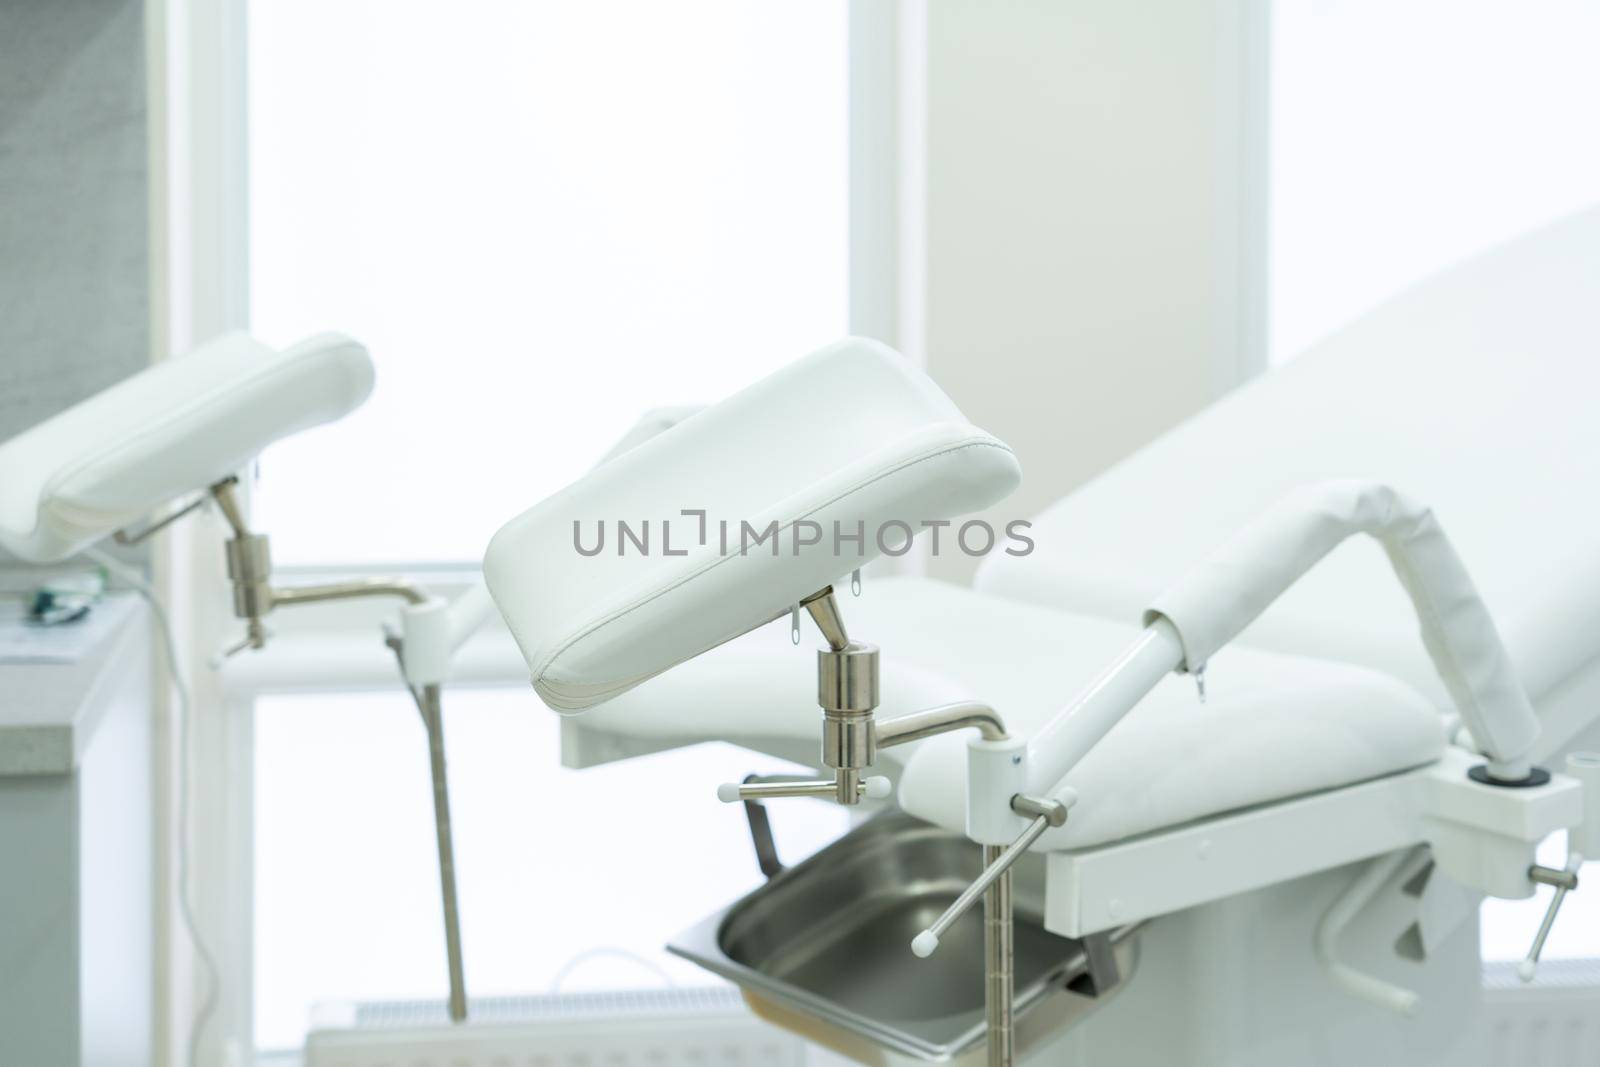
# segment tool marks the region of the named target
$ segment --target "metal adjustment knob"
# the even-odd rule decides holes
[[[248,649],[262,649],[271,633],[258,619],[252,618],[247,623],[246,633],[233,644],[223,646],[209,658],[208,664],[212,670],[219,669],[226,660]]]
[[[1535,975],[1537,964],[1559,910],[1567,894],[1579,887],[1577,872],[1583,861],[1582,854],[1570,851],[1565,869],[1557,869],[1536,865],[1529,868],[1528,878],[1535,883],[1554,886],[1555,893],[1546,912],[1527,956],[1518,966],[1518,974],[1523,982],[1531,982]]]
[[[1010,806],[1015,813],[1032,818],[1028,827],[988,865],[980,875],[937,920],[913,939],[911,946],[913,953],[925,959],[937,949],[940,939],[967,910],[1020,859],[1047,829],[1064,825],[1077,794],[1068,788],[1063,788],[1059,799],[1021,795],[1014,796]]]

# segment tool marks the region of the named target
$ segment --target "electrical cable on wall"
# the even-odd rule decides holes
[[[169,674],[177,695],[179,714],[178,760],[176,769],[177,791],[177,894],[180,918],[200,962],[204,978],[204,993],[190,1026],[184,1062],[190,1067],[197,1065],[200,1036],[216,1009],[220,987],[220,973],[214,956],[202,937],[195,916],[189,888],[190,848],[190,775],[189,770],[191,711],[190,693],[180,663],[170,619],[154,589],[138,570],[100,549],[88,548],[83,555],[134,589],[148,604],[158,624]]]

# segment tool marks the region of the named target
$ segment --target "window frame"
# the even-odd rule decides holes
[[[202,338],[249,324],[247,0],[156,0],[147,7],[148,75],[151,87],[152,226],[156,247],[152,285],[153,359],[184,350]],[[274,642],[264,651],[230,660],[221,671],[189,669],[196,713],[188,761],[192,771],[191,883],[199,924],[219,966],[218,1004],[200,1046],[203,1061],[254,1062],[254,1038],[254,721],[256,697],[285,693],[379,691],[399,685],[391,655],[379,639],[381,621],[396,607],[388,602],[353,602],[308,607],[273,616]],[[880,338],[922,365],[920,262],[923,14],[918,0],[848,0],[848,311],[850,332]],[[187,664],[204,665],[215,652],[216,634],[233,634],[219,529],[199,521],[162,540],[155,564]],[[162,840],[158,1042],[175,1063],[204,996],[196,958],[175,918],[175,803],[171,785],[157,801]],[[452,686],[523,686],[527,670],[496,619],[464,646]],[[408,566],[282,567],[277,574],[286,582],[397,571],[439,595],[452,596],[476,577],[472,568],[420,561]],[[330,640],[349,647],[335,675],[306,650]],[[169,739],[159,761],[163,782],[171,782],[179,756]]]

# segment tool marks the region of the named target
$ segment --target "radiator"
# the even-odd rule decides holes
[[[1534,982],[1524,984],[1516,975],[1516,962],[1489,962],[1484,964],[1484,1002],[1483,1023],[1489,1055],[1485,1062],[1513,1064],[1523,1067],[1568,1067],[1595,1062],[1596,1050],[1600,1048],[1600,959],[1556,959],[1540,962]]]
[[[394,1001],[318,1005],[305,1046],[305,1067],[803,1067],[806,1047],[799,1039],[755,1019],[732,987],[603,992],[473,999],[469,1023],[450,1025],[443,1001]]]
[[[701,988],[473,999],[471,1022],[460,1027],[449,1024],[442,1000],[390,1001],[319,1005],[305,1047],[304,1067],[805,1067],[807,1046],[799,1039],[752,1017],[732,987]],[[1600,1044],[1600,959],[1542,961],[1534,983],[1521,983],[1514,962],[1485,962],[1483,1012],[1479,1018],[1489,1062],[1531,1067],[1565,1067],[1588,1062]]]

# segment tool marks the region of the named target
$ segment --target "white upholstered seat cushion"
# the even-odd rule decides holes
[[[879,553],[877,532],[888,527],[893,548],[900,522],[917,531],[924,520],[947,519],[986,507],[1007,495],[1021,479],[1016,459],[1004,444],[970,424],[932,381],[896,353],[871,340],[849,339],[798,360],[754,385],[639,444],[507,523],[494,537],[483,561],[487,585],[530,667],[534,688],[554,710],[579,712],[770,620]],[[619,540],[618,520],[652,528],[649,553]],[[777,524],[779,541],[741,552],[743,523],[758,532]],[[581,554],[577,534],[591,548],[604,522],[612,535],[598,555]],[[843,534],[865,533],[864,553],[834,540],[835,523]],[[819,542],[803,546],[796,535],[802,523],[814,523]],[[700,519],[682,513],[702,510],[707,540],[699,543]],[[664,523],[670,523],[674,554],[666,552]],[[722,522],[731,530],[725,552],[720,532]]]
[[[364,348],[345,336],[324,333],[278,352],[241,333],[229,333],[151,367],[0,444],[0,547],[30,562],[59,561],[174,500],[203,489],[249,464],[267,445],[298,431],[341,417],[365,401],[373,385],[373,366]]]
[[[1431,506],[1493,615],[1519,676],[1536,706],[1593,663],[1600,654],[1600,512],[1591,499],[1600,479],[1600,420],[1593,409],[1600,392],[1600,210],[1591,210],[1484,253],[1392,299],[1291,362],[1236,391],[1048,509],[1034,521],[1035,552],[1027,558],[992,557],[981,567],[976,585],[984,592],[1134,622],[1152,599],[1262,510],[1304,483],[1351,476],[1386,483]],[[1391,672],[1447,707],[1448,699],[1417,634],[1415,617],[1378,544],[1360,537],[1336,549],[1242,634],[1246,644],[1363,664]]]
[[[1081,797],[1068,826],[1047,834],[1041,849],[1080,848],[1150,832],[1223,812],[1359,782],[1433,761],[1443,750],[1442,720],[1423,697],[1393,679],[1361,667],[1229,648],[1216,656],[1208,670],[1210,698],[1200,705],[1192,679],[1172,675],[1107,737],[1070,776]],[[1137,632],[1130,626],[992,597],[926,578],[892,578],[867,582],[861,598],[845,598],[841,605],[853,635],[883,648],[881,718],[952,700],[977,699],[995,706],[1015,734],[1031,734],[1122,650]],[[682,743],[731,737],[820,743],[820,714],[815,704],[815,632],[796,649],[782,621],[682,665],[585,716],[587,725],[637,737]],[[961,833],[965,815],[965,734],[953,734],[882,753],[880,766],[889,771],[903,763],[898,800],[907,811]]]

